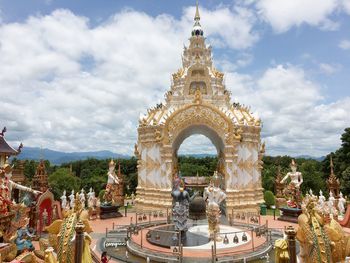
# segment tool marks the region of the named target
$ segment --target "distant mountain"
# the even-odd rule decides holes
[[[102,159],[114,158],[116,159],[120,158],[127,159],[131,158],[130,156],[111,152],[112,151],[103,151],[81,152],[64,152],[56,151],[48,149],[42,149],[35,147],[23,147],[21,154],[16,158],[23,160],[27,159],[32,160],[38,160],[42,158],[50,161],[50,163],[58,165],[64,163],[91,158]]]
[[[321,162],[322,161],[327,157],[325,156],[318,157],[307,155],[301,155],[299,156],[294,157],[297,158],[311,159],[316,160]]]
[[[50,161],[50,163],[58,165],[69,162],[88,159],[88,158],[105,159],[113,158],[116,159],[120,158],[123,159],[127,159],[131,158],[131,156],[115,153],[106,150],[102,151],[82,152],[66,152],[56,151],[48,149],[42,149],[35,147],[23,147],[21,154],[16,157],[19,159],[24,160],[26,159],[39,161],[41,157]],[[217,157],[217,154],[180,154],[180,156],[200,158],[211,157]],[[316,157],[307,155],[301,155],[299,156],[295,156],[295,158],[313,159],[319,161],[323,161],[325,158],[325,156],[320,157]]]
[[[217,154],[181,154],[178,156],[187,157],[193,157],[198,158],[213,157],[217,157]]]

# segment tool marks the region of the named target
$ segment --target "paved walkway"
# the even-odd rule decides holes
[[[99,246],[99,240],[105,236],[106,230],[108,231],[113,229],[113,222],[114,224],[114,229],[120,226],[129,225],[132,219],[135,224],[135,213],[128,213],[128,217],[122,217],[118,218],[108,219],[100,220],[102,219],[91,220],[90,223],[93,230],[91,234],[93,241],[91,247],[99,256],[101,253]],[[297,229],[298,225],[293,223],[285,222],[277,220],[277,216],[275,221],[272,216],[261,216],[260,221],[261,224],[267,223],[269,228],[279,229],[282,230],[286,227],[290,225]],[[167,249],[165,249],[158,247],[156,247],[147,242],[145,238],[146,233],[147,232],[143,231],[143,245],[148,248],[164,252],[171,252]],[[139,243],[142,235],[133,236],[134,241]],[[195,253],[197,257],[201,255],[206,257],[208,255],[204,255],[203,251],[198,251],[199,254]],[[194,251],[192,251],[190,256],[193,256]],[[119,261],[112,260],[109,262],[117,262]],[[235,220],[236,222],[240,222],[240,220]],[[165,220],[162,218],[158,220]],[[249,246],[247,243],[247,247]],[[350,228],[349,231],[350,234]]]
[[[110,219],[105,219],[103,220],[99,219],[91,220],[90,224],[93,230],[92,234],[91,232],[92,242],[91,247],[98,256],[102,255],[101,254],[101,250],[99,246],[99,241],[106,235],[106,231],[113,230],[113,224],[115,228],[122,226],[129,225],[132,220],[135,224],[135,213],[128,213],[127,217],[114,218]],[[272,216],[261,216],[260,221],[261,224],[267,223],[269,228],[279,229],[282,230],[286,227],[290,225],[297,229],[298,225],[293,223],[285,222],[277,220],[277,216],[275,221]],[[143,243],[146,247],[151,247],[153,248],[151,244],[144,240]],[[138,235],[133,237],[136,241],[140,239],[142,235]],[[350,228],[343,228],[346,233],[350,234]],[[108,262],[119,262],[118,260],[112,259]],[[202,250],[199,254],[195,253],[197,257],[201,255],[203,253]],[[163,251],[163,249],[158,247],[156,249]],[[146,232],[142,231],[144,232],[142,236],[145,236]],[[157,220],[164,220],[164,217]],[[234,221],[239,222],[239,219]]]

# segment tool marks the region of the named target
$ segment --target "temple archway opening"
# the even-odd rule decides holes
[[[174,140],[172,145],[173,153],[173,169],[174,175],[180,174],[185,183],[187,189],[192,196],[196,191],[200,198],[203,194],[204,188],[208,186],[214,171],[218,171],[222,178],[220,187],[225,189],[225,162],[224,153],[225,145],[223,140],[215,130],[206,125],[191,125],[181,131]],[[189,147],[192,145],[194,147],[200,147],[200,150],[190,151],[192,150],[184,148],[182,152],[182,147],[186,147],[186,141]],[[226,215],[226,202],[224,201],[221,205],[221,213]],[[200,140],[200,144],[195,142],[196,139]],[[203,149],[206,145],[207,149]],[[212,157],[210,158],[204,158],[206,157]]]
[[[180,174],[185,177],[186,184],[187,184],[196,189],[202,191],[204,186],[208,185],[210,178],[216,170],[222,175],[222,187],[226,188],[224,182],[225,180],[224,161],[224,151],[225,145],[223,140],[215,130],[206,125],[196,124],[198,125],[191,125],[183,130],[177,135],[172,144],[173,154],[172,161],[173,165],[172,169],[174,175]],[[207,151],[202,155],[200,157],[205,160],[198,160],[201,164],[196,166],[195,159],[190,159],[188,163],[183,162],[186,158],[186,157],[182,155],[180,150],[182,145],[186,144],[187,139],[191,142],[192,138],[201,140],[208,145],[212,146],[209,152]],[[206,156],[217,157],[213,160],[210,158],[206,160],[203,158]],[[212,163],[202,163],[205,161]],[[188,165],[192,166],[189,170]],[[195,143],[188,145],[196,145]],[[201,154],[200,150],[197,154]],[[182,162],[179,162],[179,157]],[[184,152],[186,154],[186,148]],[[194,154],[193,150],[191,153]]]
[[[191,178],[195,181],[195,177],[210,177],[214,171],[217,170],[218,160],[224,149],[224,143],[218,134],[211,128],[205,125],[191,125],[180,132],[174,141],[172,146],[173,152],[173,173],[176,174],[178,173],[186,177],[191,177],[186,180],[191,180]],[[216,157],[210,164],[202,162],[205,160],[197,160],[198,164],[192,162],[196,159],[203,159],[206,157]],[[188,160],[190,156],[195,158],[190,159],[191,163],[186,163],[186,157]],[[190,148],[192,145],[193,149]]]

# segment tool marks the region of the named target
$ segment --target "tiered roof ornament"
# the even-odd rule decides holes
[[[244,125],[260,127],[261,123],[260,119],[257,115],[252,113],[249,107],[236,103],[231,103],[231,92],[226,89],[224,82],[224,73],[215,68],[212,61],[212,47],[206,45],[204,34],[200,21],[199,7],[197,2],[194,23],[191,33],[190,41],[189,45],[184,47],[182,58],[182,67],[176,72],[172,74],[172,82],[171,89],[165,95],[165,102],[148,109],[147,114],[141,115],[139,121],[140,127],[162,125],[166,123],[170,116],[190,103],[195,103],[199,104],[206,103],[214,104],[218,108],[223,111],[227,118],[229,118],[235,123],[239,125]],[[160,140],[163,137],[159,136]]]
[[[203,31],[200,24],[200,18],[198,5],[198,1],[197,0],[196,7],[196,11],[194,19],[195,23],[193,27],[192,34],[192,36],[203,36]]]
[[[250,211],[258,211],[258,202],[263,202],[261,183],[262,158],[264,151],[264,146],[260,141],[261,122],[258,116],[252,113],[249,108],[231,101],[231,93],[226,87],[224,81],[224,74],[215,68],[213,64],[211,47],[206,45],[204,34],[201,24],[201,19],[197,2],[194,18],[194,24],[190,31],[189,45],[184,46],[181,68],[173,74],[170,88],[165,95],[165,101],[147,110],[145,114],[140,116],[138,131],[138,142],[135,148],[135,153],[138,158],[138,183],[136,205],[141,209],[154,209],[155,205],[160,208],[171,207],[172,201],[170,193],[174,176],[179,173],[177,152],[183,141],[193,134],[201,134],[208,137],[213,143],[218,151],[218,155],[224,157],[223,168],[219,172],[224,174],[226,190],[229,194],[226,203],[228,211],[250,207]],[[240,199],[239,205],[234,200]]]
[[[283,189],[284,191],[285,184],[281,182],[283,178],[281,174],[281,169],[280,164],[277,169],[277,171],[275,181],[275,186],[274,184],[275,189],[275,193],[276,197],[281,198],[285,197],[284,196]]]
[[[45,192],[48,188],[48,176],[46,171],[45,164],[43,160],[40,160],[40,161],[37,167],[36,172],[33,178],[33,189],[43,192]]]
[[[12,156],[17,155],[20,153],[22,148],[23,148],[23,144],[21,143],[18,148],[17,150],[10,146],[7,142],[4,137],[7,130],[5,126],[1,131],[0,136],[0,166],[3,166],[5,163],[8,157]]]
[[[332,156],[330,156],[330,168],[331,172],[329,177],[327,180],[327,185],[329,192],[332,192],[335,198],[338,199],[339,197],[340,186],[340,182],[339,180],[334,173],[334,166]]]

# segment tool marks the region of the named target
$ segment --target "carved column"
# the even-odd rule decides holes
[[[84,225],[80,219],[79,221],[75,227],[76,234],[75,241],[75,258],[74,262],[77,263],[83,263],[82,260],[83,251],[84,245]]]
[[[290,263],[297,263],[296,250],[296,231],[293,226],[288,226],[285,232],[287,236],[288,246],[289,255],[290,259]]]

